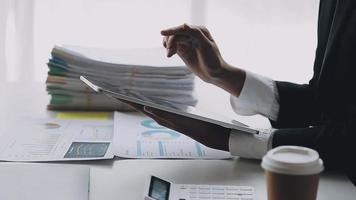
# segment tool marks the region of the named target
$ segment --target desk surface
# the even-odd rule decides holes
[[[142,199],[144,184],[147,176],[152,174],[174,182],[183,184],[185,183],[196,184],[245,185],[254,186],[257,200],[266,199],[266,191],[264,174],[259,161],[254,161],[243,159],[237,159],[235,160],[148,160],[117,160],[109,165],[104,164],[92,168],[91,175],[90,195],[92,200],[107,199],[105,200],[123,199],[138,200]],[[350,200],[355,199],[356,191],[353,185],[343,176],[332,174],[323,174],[321,177],[318,196],[319,200],[332,199],[337,199]]]
[[[142,199],[142,195],[144,183],[148,175],[152,174],[169,180],[178,183],[205,184],[220,184],[249,185],[254,187],[256,191],[256,199],[266,199],[265,179],[259,161],[254,161],[242,159],[230,160],[156,160],[126,160],[114,159],[116,160],[77,162],[70,162],[73,163],[82,164],[91,166],[90,200],[113,200],[124,199],[137,200]],[[20,116],[22,119],[31,116],[43,117],[49,114],[45,109],[49,99],[46,94],[44,84],[0,84],[0,92],[1,96],[0,103],[0,136],[3,131],[16,131],[16,127],[9,127],[9,120],[18,120]],[[318,199],[355,199],[356,193],[355,187],[352,184],[345,176],[334,174],[323,174],[321,178]]]

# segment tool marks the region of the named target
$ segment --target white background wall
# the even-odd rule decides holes
[[[318,7],[319,0],[0,0],[0,81],[44,82],[47,75],[47,68],[46,64],[53,46],[57,44],[69,44],[112,48],[147,47],[161,46],[162,39],[159,33],[162,28],[179,25],[185,22],[207,25],[218,44],[224,58],[231,64],[279,80],[287,80],[299,83],[305,83],[311,78],[314,55],[316,44],[316,35]],[[268,121],[260,116],[249,117],[237,116],[232,110],[229,103],[229,94],[214,86],[204,83],[198,79],[196,92],[199,99],[199,105],[204,108],[236,119],[252,126],[269,127]]]
[[[318,1],[314,0],[230,0],[220,1],[208,0],[206,24],[210,28],[220,44],[222,52],[226,59],[234,64],[265,75],[273,78],[301,82],[308,81],[311,75],[316,44],[316,34]]]
[[[313,63],[316,45],[316,32],[317,28],[318,0],[214,0],[206,0],[205,22],[206,26],[210,29],[220,47],[221,52],[224,57],[230,64],[279,80],[286,80],[298,83],[304,83],[308,82],[312,75]],[[213,86],[198,82],[198,97],[210,95],[211,99],[204,101],[200,101],[202,107],[234,118],[240,121],[250,125],[262,127],[269,127],[269,122],[264,118],[259,116],[249,117],[238,116],[231,110],[229,102],[229,94]]]
[[[0,70],[6,68],[6,72],[0,71],[2,79],[13,81],[24,79],[44,82],[46,75],[46,62],[49,56],[51,48],[56,44],[72,44],[115,48],[128,47],[152,47],[161,45],[160,29],[185,22],[205,24],[209,28],[219,45],[224,58],[232,64],[280,80],[288,80],[300,83],[308,81],[311,76],[316,40],[316,28],[318,0],[0,0]],[[8,2],[10,9],[5,9]],[[1,40],[5,38],[5,46]],[[6,20],[5,13],[9,13]]]

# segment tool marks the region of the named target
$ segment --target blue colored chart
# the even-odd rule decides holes
[[[167,129],[167,128],[162,126],[158,124],[157,123],[157,122],[151,119],[146,119],[148,120],[143,120],[141,123],[142,126],[150,129]]]
[[[146,139],[163,140],[168,140],[175,139],[180,137],[180,134],[172,130],[168,129],[165,127],[161,126],[151,119],[149,119],[141,122],[141,125],[147,128],[149,130],[142,132],[142,136],[146,138]]]

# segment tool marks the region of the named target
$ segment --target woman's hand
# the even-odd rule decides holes
[[[193,26],[185,24],[183,25],[163,30],[160,33],[164,36],[163,40],[163,44],[167,49],[167,56],[170,57],[177,53],[180,57],[191,70],[194,73],[206,82],[214,84],[222,88],[235,96],[239,96],[245,80],[245,72],[242,70],[231,66],[224,61],[214,40],[208,30],[204,27]]]
[[[203,144],[206,146],[216,149],[227,151],[229,151],[229,143],[230,129],[220,126],[206,122],[179,115],[173,113],[160,110],[134,103],[122,100],[120,100],[131,106],[137,110],[152,118],[154,120],[159,124],[166,127],[174,130],[178,132],[182,133]]]

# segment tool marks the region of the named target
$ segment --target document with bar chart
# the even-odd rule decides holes
[[[159,125],[153,120],[137,113],[122,113],[116,112],[114,118],[114,154],[117,156],[127,158],[166,158],[201,159],[224,159],[231,158],[231,153],[209,148],[182,134]]]
[[[91,160],[104,159],[112,159],[114,156],[112,152],[113,124],[112,115],[108,113],[72,112],[55,112],[52,117],[36,119],[36,117],[19,120],[9,125],[9,129],[0,136],[0,161],[19,161],[23,162],[50,161]],[[16,126],[16,128],[10,128]]]

